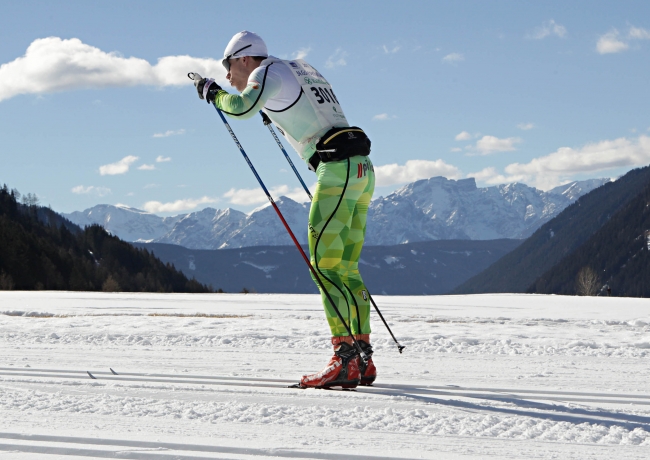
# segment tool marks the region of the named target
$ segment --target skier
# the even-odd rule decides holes
[[[377,376],[372,357],[369,296],[358,269],[358,263],[365,235],[368,208],[375,186],[374,168],[369,158],[370,141],[361,129],[349,125],[329,82],[313,67],[301,59],[281,60],[268,54],[266,44],[258,34],[243,30],[232,38],[225,49],[222,63],[227,71],[226,79],[241,93],[236,95],[226,92],[212,79],[195,80],[195,85],[200,98],[214,104],[228,116],[241,119],[252,118],[260,109],[269,117],[318,178],[309,215],[308,238],[311,261],[335,306],[331,304],[320,286],[321,296],[332,337],[334,354],[324,369],[318,373],[302,376],[300,387],[326,388],[336,386],[347,388],[372,384]],[[361,360],[350,336],[333,308],[340,312],[368,359],[366,364]]]

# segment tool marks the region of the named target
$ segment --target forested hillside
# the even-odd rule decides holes
[[[449,293],[452,289],[518,246],[522,240],[442,240],[411,243],[389,246],[364,246],[360,261],[360,269],[365,283],[371,293],[390,295],[437,295]],[[265,293],[318,293],[317,287],[311,278],[310,273],[295,246],[260,246],[245,248],[209,250],[193,250],[181,246],[158,243],[133,243],[137,247],[147,248],[163,261],[172,263],[185,274],[227,292],[239,292],[246,288],[252,292]]]
[[[452,292],[459,294],[501,292],[526,292],[536,280],[583,244],[629,202],[640,194],[650,182],[650,166],[632,170],[614,182],[608,183],[583,196],[553,219],[545,224],[517,248],[476,276],[464,283]]]
[[[610,295],[633,297],[650,297],[650,182],[643,191],[612,218],[583,245],[544,274],[529,288],[528,292],[562,294],[570,295],[578,293],[587,286],[580,286],[579,275],[584,269],[594,274],[590,281],[594,291],[606,295],[608,290],[601,287],[608,286]]]
[[[21,204],[16,200],[19,195],[15,190],[10,191],[5,184],[0,190],[0,289],[32,290],[36,289],[59,290],[170,292],[210,292],[211,289],[194,280],[190,280],[171,265],[162,263],[152,254],[145,250],[136,248],[116,237],[109,235],[101,226],[91,226],[82,230],[50,210],[36,205],[34,200]]]

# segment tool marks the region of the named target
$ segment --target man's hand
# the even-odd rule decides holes
[[[198,93],[200,99],[205,99],[207,103],[213,103],[216,95],[222,89],[213,79],[209,78],[202,78],[199,80],[193,80]]]

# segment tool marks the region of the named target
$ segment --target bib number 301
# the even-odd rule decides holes
[[[310,89],[314,94],[318,103],[323,104],[324,102],[333,103],[339,104],[339,102],[334,94],[333,89],[325,87],[320,87],[312,86]]]

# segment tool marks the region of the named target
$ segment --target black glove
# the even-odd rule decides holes
[[[223,89],[212,79],[201,78],[200,80],[195,80],[194,82],[200,99],[205,99],[207,103],[213,103],[216,95],[216,94]]]

